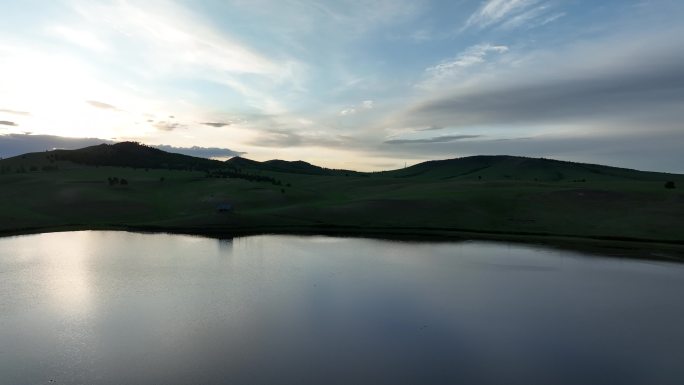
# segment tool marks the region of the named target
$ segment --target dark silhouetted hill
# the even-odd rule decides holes
[[[401,178],[446,179],[481,180],[563,181],[631,180],[638,181],[665,180],[674,174],[640,171],[629,169],[591,164],[579,163],[540,158],[532,158],[512,156],[473,156],[444,160],[427,161],[407,168],[379,173],[382,175]]]
[[[365,175],[367,174],[355,171],[347,170],[330,169],[321,167],[302,161],[271,160],[262,162],[255,161],[240,157],[234,157],[225,162],[229,167],[243,170],[262,171],[311,175],[327,176],[356,175]]]
[[[97,166],[132,167],[137,168],[159,168],[179,170],[208,170],[222,167],[222,162],[213,160],[174,153],[170,153],[134,142],[123,142],[114,144],[103,144],[75,150],[55,150],[50,152],[59,161],[69,161],[74,163]]]

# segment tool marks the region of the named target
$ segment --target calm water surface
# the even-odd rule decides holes
[[[597,257],[534,247],[481,242],[451,243],[411,243],[362,239],[286,236],[259,236],[222,240],[185,236],[93,231],[0,238],[0,384],[510,384],[684,384],[684,265]]]

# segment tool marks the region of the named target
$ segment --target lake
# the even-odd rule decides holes
[[[618,384],[684,384],[684,264],[596,256],[533,246],[488,242],[435,243],[306,236],[254,236],[223,240],[191,236],[100,231],[85,231],[0,238],[0,384]]]

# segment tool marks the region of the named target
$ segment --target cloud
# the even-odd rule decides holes
[[[6,109],[0,109],[0,113],[4,113],[16,115],[28,116],[31,115],[29,112],[21,111]]]
[[[428,131],[441,130],[445,128],[444,126],[440,126],[432,125],[430,126],[424,127],[415,129],[415,131]]]
[[[191,156],[207,158],[224,158],[228,157],[241,156],[246,154],[246,152],[239,152],[231,150],[227,148],[207,147],[200,147],[196,146],[190,147],[175,147],[167,145],[155,145],[151,147],[154,147],[164,151],[182,154]]]
[[[89,100],[85,102],[96,108],[104,109],[109,110],[120,111],[118,108],[112,105],[102,102],[91,100]]]
[[[567,15],[567,13],[563,12],[557,12],[559,13],[552,14],[541,20],[536,24],[539,26],[543,26],[559,19]]]
[[[442,136],[430,138],[422,139],[400,139],[388,140],[383,143],[388,144],[399,145],[408,144],[418,144],[441,143],[445,143],[467,139],[479,138],[483,135],[449,135],[447,136]]]
[[[342,116],[344,116],[356,114],[357,111],[356,108],[352,107],[350,108],[348,108],[341,110],[339,114]]]
[[[0,125],[13,126],[18,126],[15,122],[9,121],[0,121]]]
[[[217,24],[214,15],[202,14],[198,9],[184,5],[177,1],[163,0],[139,2],[127,1],[96,2],[83,0],[74,0],[68,2],[98,36],[107,36],[113,45],[126,48],[120,50],[125,56],[122,67],[145,79],[162,80],[178,78],[194,81],[198,80],[207,81],[228,87],[243,97],[239,100],[251,108],[271,112],[282,112],[286,110],[280,101],[286,92],[298,87],[304,72],[302,63],[296,60],[290,52],[277,45],[273,47],[269,39],[259,39],[256,44],[248,44],[255,39],[247,34],[240,36],[240,28],[230,34],[229,21]],[[262,51],[272,47],[276,51],[265,55]],[[239,5],[225,5],[232,8]]]
[[[172,131],[178,128],[187,128],[187,126],[183,124],[175,122],[161,121],[159,121],[153,124],[154,129],[155,128],[162,131]]]
[[[88,20],[97,20],[98,24],[130,38],[131,43],[145,47],[145,53],[165,70],[176,70],[186,67],[198,68],[217,72],[225,72],[270,75],[276,76],[282,72],[282,67],[251,49],[211,27],[211,23],[189,9],[170,1],[148,2],[117,2],[106,4],[81,1],[73,4],[76,10]]]
[[[547,4],[544,4],[531,8],[512,17],[508,19],[499,26],[503,29],[512,29],[520,27],[524,25],[532,26],[534,25],[533,21],[539,18],[547,12],[550,6]],[[550,22],[548,18],[544,19],[546,23]],[[558,18],[557,16],[555,19],[551,20],[552,21]]]
[[[262,133],[256,138],[249,143],[252,145],[262,147],[273,147],[277,148],[290,147],[345,147],[355,142],[351,137],[342,135],[333,135],[322,132],[311,132],[297,133],[290,130],[280,129],[273,129]]]
[[[365,100],[358,105],[350,107],[348,107],[344,109],[339,112],[339,115],[344,116],[353,115],[360,111],[373,109],[374,107],[374,101],[372,100]]]
[[[487,56],[491,53],[503,54],[509,51],[509,47],[502,45],[494,45],[486,43],[472,46],[468,48],[455,58],[444,61],[434,66],[427,68],[425,71],[431,81],[439,80],[460,74],[466,69],[484,63]]]
[[[684,118],[680,108],[684,100],[684,48],[678,41],[654,41],[648,44],[639,40],[629,41],[621,39],[617,41],[610,40],[560,49],[554,54],[533,54],[528,58],[523,58],[529,65],[518,67],[503,67],[488,70],[485,77],[472,76],[469,84],[460,84],[450,89],[445,87],[429,99],[418,102],[393,120],[404,127],[441,127],[464,128],[476,126],[515,126],[522,125],[577,122],[595,120],[626,121],[638,116],[670,117],[674,120]]]
[[[231,125],[233,123],[231,122],[204,122],[200,124],[204,125],[219,128]]]
[[[671,107],[674,101],[684,102],[684,71],[680,65],[669,67],[662,67],[658,73],[640,72],[582,79],[568,78],[550,79],[543,83],[523,83],[497,88],[470,89],[466,92],[459,92],[426,102],[413,109],[409,115],[433,124],[455,127],[465,127],[475,125],[504,125],[561,121],[569,119],[582,120],[590,118],[618,118]]]
[[[543,2],[540,0],[488,0],[468,18],[462,30],[474,27],[482,29],[490,27],[498,24],[503,28],[510,29],[525,25],[530,25],[534,20],[545,17],[541,23],[534,23],[537,25],[543,25],[557,19],[562,15],[556,12],[555,17],[548,17],[548,13],[552,8],[550,2]]]

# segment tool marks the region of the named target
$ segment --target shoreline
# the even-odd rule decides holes
[[[684,241],[647,239],[607,236],[583,236],[562,234],[490,231],[442,228],[400,227],[371,227],[326,225],[316,226],[279,226],[233,227],[210,226],[202,227],[184,227],[141,225],[93,225],[72,224],[68,225],[9,229],[0,230],[0,237],[6,237],[47,233],[78,231],[120,231],[140,233],[157,233],[199,236],[220,239],[264,235],[287,235],[352,237],[401,241],[461,242],[474,241],[506,242],[524,245],[540,246],[607,256],[679,262],[684,262]]]

